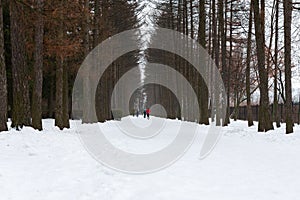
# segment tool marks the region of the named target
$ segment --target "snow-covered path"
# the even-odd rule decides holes
[[[300,195],[299,187],[300,183],[300,126],[295,127],[295,134],[289,135],[284,135],[284,128],[278,129],[267,134],[256,133],[257,127],[247,128],[246,122],[238,121],[223,129],[223,136],[214,150],[205,160],[199,160],[200,146],[208,127],[200,126],[197,139],[185,156],[170,167],[156,173],[143,175],[133,175],[120,173],[104,167],[92,158],[82,145],[73,128],[61,132],[53,126],[54,121],[49,119],[43,121],[45,129],[42,133],[27,127],[20,132],[13,130],[0,134],[0,199],[16,199],[29,200],[52,199],[72,200],[77,199],[126,200],[183,200],[197,200],[201,199],[208,200],[242,200],[269,200],[290,200],[299,199]],[[113,143],[130,149],[130,144],[119,134],[111,134]],[[108,122],[101,125],[110,133],[114,133],[114,126],[110,125],[120,122]],[[169,120],[166,126],[172,136],[172,129],[178,125],[178,121]],[[164,144],[166,138],[161,137],[159,144]]]

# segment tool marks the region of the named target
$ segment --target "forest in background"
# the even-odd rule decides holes
[[[232,115],[228,106],[226,118],[222,120],[218,113],[214,113],[211,105],[207,87],[201,77],[193,74],[187,62],[174,55],[170,55],[166,52],[145,51],[146,57],[149,61],[154,61],[172,65],[189,80],[196,87],[201,114],[199,124],[208,124],[210,116],[219,125],[228,125],[230,116],[237,115],[239,106],[243,103],[247,105],[247,118],[249,127],[253,125],[251,104],[259,104],[259,122],[258,131],[267,131],[273,129],[273,121],[278,128],[282,120],[279,116],[279,103],[284,103],[285,109],[286,133],[293,133],[292,78],[292,58],[299,55],[292,55],[292,44],[300,41],[293,37],[293,31],[298,24],[293,19],[293,13],[299,13],[300,4],[291,0],[275,0],[271,1],[259,0],[213,0],[209,1],[193,0],[178,0],[152,1],[133,0],[129,1],[118,0],[0,0],[0,131],[7,130],[7,118],[11,118],[13,127],[17,129],[27,125],[42,131],[42,117],[55,118],[55,125],[61,129],[69,127],[72,88],[77,71],[86,56],[90,51],[107,38],[123,31],[149,25],[143,18],[147,17],[146,7],[153,6],[153,13],[151,24],[175,30],[187,35],[196,40],[205,48],[214,60],[221,74],[226,88],[227,100],[235,109]],[[139,64],[140,51],[135,51],[125,57],[121,57],[111,64],[110,71],[103,77],[104,87],[98,92],[106,96],[120,76],[125,65]],[[112,118],[110,108],[106,106],[100,106],[98,118],[101,122]],[[260,99],[255,101],[252,94],[259,91]],[[104,105],[108,104],[104,98],[99,104]],[[177,116],[168,116],[172,118]]]

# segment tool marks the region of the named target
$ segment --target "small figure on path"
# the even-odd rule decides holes
[[[143,112],[144,118],[146,118],[146,110],[145,108]]]
[[[150,111],[149,107],[146,111],[147,118],[149,121],[150,115]]]

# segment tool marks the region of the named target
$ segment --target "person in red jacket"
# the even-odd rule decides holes
[[[150,111],[149,107],[146,111],[147,118],[149,121],[150,115]]]

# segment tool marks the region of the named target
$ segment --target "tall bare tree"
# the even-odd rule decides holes
[[[56,55],[56,98],[55,121],[55,125],[61,129],[65,128],[64,127],[64,117],[63,112],[64,100],[63,102],[64,96],[63,94],[64,90],[64,55],[63,57],[62,52]],[[62,9],[63,5],[62,2],[59,9],[59,17],[61,21],[59,23],[58,37],[56,38],[60,41],[63,41],[64,33],[64,28],[63,22],[64,18]]]
[[[293,133],[293,121],[292,117],[293,113],[292,104],[292,98],[291,77],[291,33],[292,13],[292,0],[285,0],[283,6],[284,4],[284,25],[285,29],[284,30],[285,56],[284,62],[285,64],[285,86],[286,100],[285,104],[286,110],[286,134]]]
[[[254,125],[253,122],[252,113],[251,100],[250,81],[250,70],[251,58],[252,40],[252,23],[253,25],[252,17],[253,19],[252,10],[252,5],[250,6],[249,17],[249,25],[247,43],[247,54],[246,79],[246,86],[247,104],[247,115],[248,125],[249,127]]]
[[[25,34],[25,24],[24,5],[22,2],[15,0],[10,0],[10,11],[11,33],[12,68],[13,84],[13,102],[12,123],[12,127],[15,127],[17,129],[21,128],[25,125],[31,125],[30,102],[29,94],[28,75],[28,66],[26,62],[26,52],[25,43],[26,39]]]
[[[263,24],[264,19],[262,19],[262,14],[264,17],[264,10],[261,9],[259,5],[259,0],[252,0],[252,4],[254,13],[254,17],[255,33],[256,42],[257,58],[258,62],[259,80],[260,97],[259,118],[259,122],[258,131],[261,132],[268,131],[274,129],[273,126],[271,119],[269,108],[268,84],[268,75],[267,70],[265,64],[265,50],[264,27],[264,22]]]
[[[273,111],[273,115],[274,119],[273,119],[276,123],[276,127],[279,128],[280,126],[280,120],[278,112],[278,80],[277,82],[278,74],[278,48],[279,30],[279,5],[280,1],[278,0],[276,0],[276,4],[275,24],[275,47],[274,52],[275,50],[274,57],[274,92]]]
[[[2,0],[0,0],[0,103],[0,131],[7,131],[7,85],[6,68],[4,54],[4,33],[3,28],[4,30],[3,21],[3,17]]]
[[[42,102],[43,70],[43,48],[44,28],[44,24],[42,12],[43,8],[44,0],[35,0],[36,8],[38,12],[37,17],[35,23],[35,37],[34,64],[34,79],[32,95],[32,124],[33,128],[40,130],[42,130]]]
[[[219,67],[219,45],[217,23],[217,17],[216,0],[212,0],[211,6],[212,12],[212,53],[212,57],[215,61],[216,66]],[[211,94],[210,93],[211,99],[211,104],[210,102],[211,108],[211,119],[213,123],[215,120],[215,112],[216,100],[215,96],[216,92],[215,91],[216,87],[214,83],[214,70],[217,70],[213,68],[211,70],[212,74],[211,79],[211,84],[210,88]]]
[[[208,113],[208,88],[206,84],[202,78],[200,78],[199,82],[200,88],[199,86],[200,93],[199,91],[200,98],[199,96],[200,104],[200,118],[199,123],[202,124],[208,125],[209,124]],[[205,2],[203,1],[199,1],[199,18],[198,37],[198,42],[201,44],[203,48],[206,48],[206,33],[205,35],[206,27],[206,21]]]
[[[225,18],[224,11],[224,9],[226,14],[226,9],[225,9],[227,5],[227,1],[226,0],[224,5],[224,0],[219,0],[219,31],[221,39],[221,62],[222,66],[221,67],[222,77],[224,81],[226,77],[228,71],[226,63],[227,63],[226,56],[227,49],[226,48],[226,28],[225,30],[226,25],[226,21],[227,19]],[[229,120],[229,114],[230,113],[226,112],[225,120],[223,123],[224,126],[228,125],[230,121]],[[226,104],[229,105],[229,102]]]

